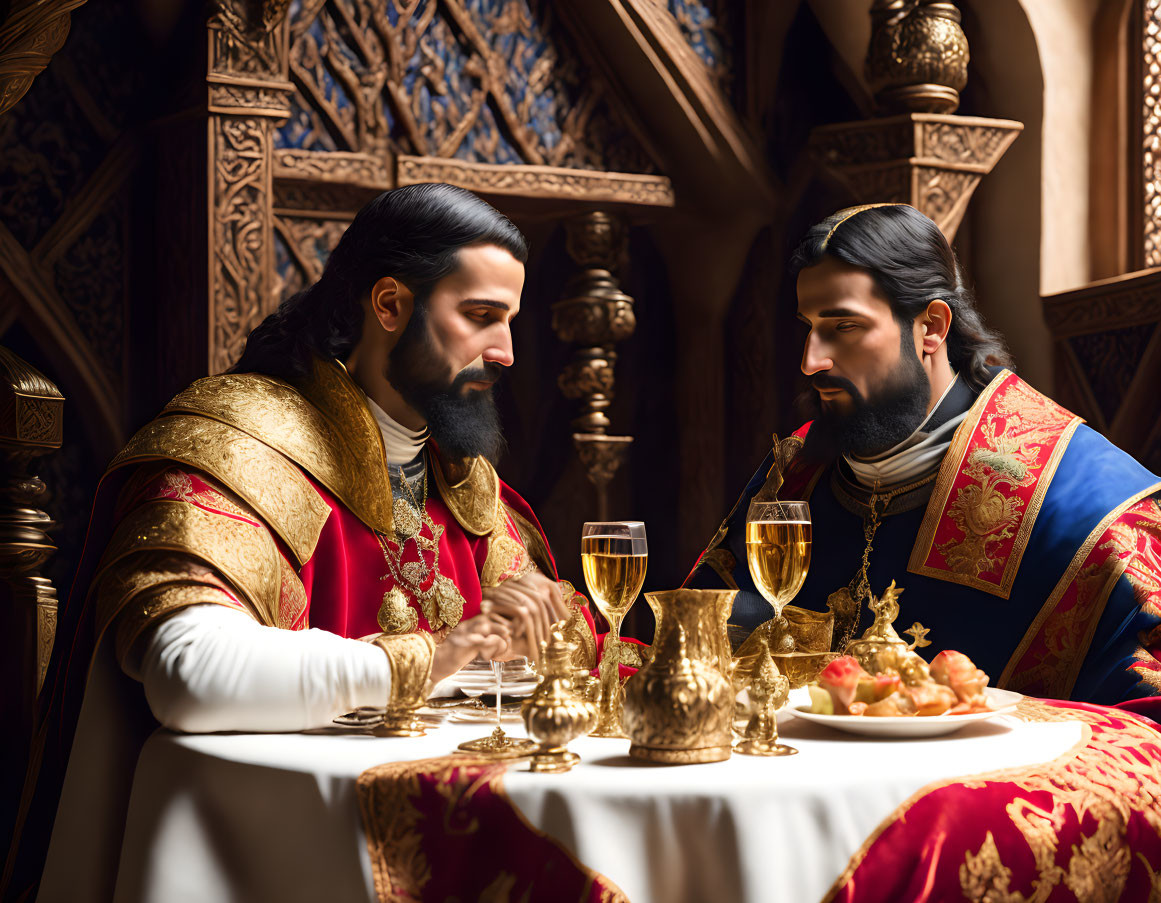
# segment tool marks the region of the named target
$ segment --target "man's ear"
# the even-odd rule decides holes
[[[933,299],[916,321],[923,354],[928,355],[934,354],[945,342],[951,325],[953,315],[950,306],[944,301],[940,299]]]
[[[372,312],[384,330],[388,332],[396,332],[405,326],[413,309],[414,297],[404,284],[394,277],[384,276],[375,282],[370,291],[370,304]]]

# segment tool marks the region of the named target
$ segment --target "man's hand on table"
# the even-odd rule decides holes
[[[524,655],[531,661],[536,661],[540,654],[540,643],[548,639],[553,624],[568,618],[572,612],[565,603],[557,582],[536,571],[522,577],[509,579],[497,586],[483,588],[481,611],[499,617],[509,622],[512,641],[507,650],[494,658],[498,660],[508,660]]]
[[[512,647],[512,631],[509,621],[493,614],[483,613],[472,618],[463,620],[447,633],[442,643],[436,646],[432,659],[431,681],[437,682],[455,673],[475,658],[501,660]]]

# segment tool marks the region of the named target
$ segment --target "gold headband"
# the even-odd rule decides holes
[[[897,206],[909,206],[911,205],[895,202],[881,202],[877,203],[870,203],[842,209],[835,214],[841,216],[828,232],[821,245],[820,250],[825,250],[837,228],[851,218],[860,213],[870,209],[882,207]]]

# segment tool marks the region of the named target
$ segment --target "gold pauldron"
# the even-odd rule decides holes
[[[243,499],[285,542],[301,565],[312,556],[330,509],[299,469],[277,451],[235,427],[206,417],[179,414],[160,417],[142,428],[112,462],[109,469],[155,460],[168,460],[188,465],[215,478]]]
[[[186,554],[213,567],[251,604],[264,623],[277,624],[281,589],[280,554],[269,531],[264,527],[230,516],[212,513],[186,502],[160,500],[146,503],[130,512],[117,526],[101,561],[96,579],[101,579],[110,568],[130,554],[147,551],[166,551]]]
[[[388,710],[419,707],[424,701],[426,688],[430,679],[435,642],[433,637],[426,631],[402,635],[386,635],[378,637],[373,642],[387,654],[391,677],[391,683],[387,706]]]

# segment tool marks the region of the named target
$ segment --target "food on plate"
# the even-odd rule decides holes
[[[958,715],[992,710],[984,692],[989,679],[964,653],[948,650],[937,655],[929,669],[907,668],[902,675],[892,668],[871,675],[852,655],[842,656],[829,664],[820,674],[816,685],[809,687],[813,713],[881,717]]]

